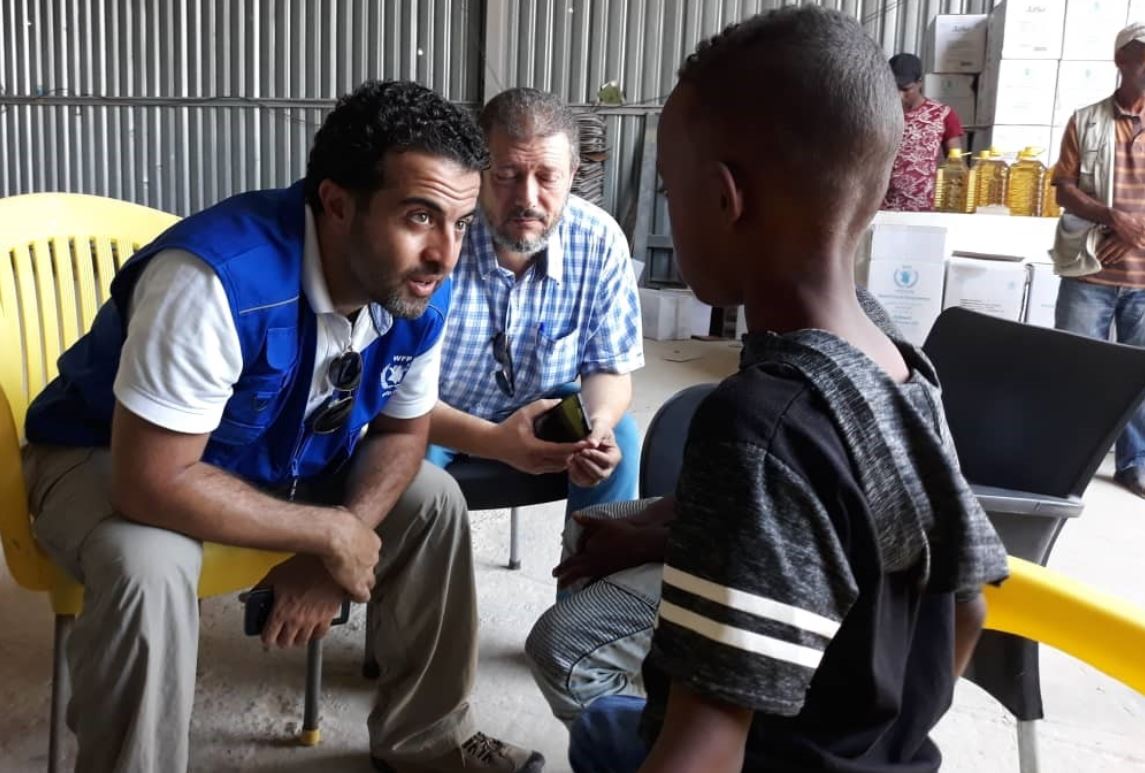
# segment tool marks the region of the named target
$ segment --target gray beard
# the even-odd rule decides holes
[[[395,288],[379,301],[380,305],[395,318],[404,319],[417,319],[424,313],[431,298],[420,299],[404,297],[401,288]]]
[[[544,251],[552,234],[560,223],[567,205],[567,198],[566,205],[562,207],[556,218],[538,237],[523,239],[514,239],[503,234],[497,227],[493,226],[488,214],[483,210],[487,223],[489,223],[493,241],[496,246],[516,254],[532,256]]]

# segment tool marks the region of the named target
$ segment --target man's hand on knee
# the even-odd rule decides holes
[[[274,605],[261,636],[264,646],[288,647],[304,645],[313,639],[325,637],[332,621],[337,617],[346,594],[345,590],[333,579],[320,560],[312,556],[297,555],[275,567],[258,585],[274,588]]]
[[[336,507],[331,521],[330,544],[329,550],[320,558],[327,572],[352,600],[362,603],[368,601],[375,581],[375,570],[382,542],[375,532],[348,510]]]
[[[496,459],[528,474],[539,474],[559,472],[569,469],[569,465],[575,454],[589,447],[588,440],[575,443],[553,443],[536,438],[533,422],[543,413],[559,403],[558,399],[541,399],[520,408],[497,426],[491,455]]]

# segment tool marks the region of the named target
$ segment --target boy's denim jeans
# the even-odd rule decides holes
[[[570,732],[569,763],[574,773],[636,773],[650,752],[639,735],[639,723],[645,703],[645,699],[629,696],[610,696],[594,701],[579,717]]]
[[[1108,341],[1112,323],[1116,321],[1117,339],[1119,343],[1145,348],[1145,289],[1100,285],[1063,277],[1061,281],[1055,312],[1055,328]],[[1117,441],[1115,449],[1115,469],[1120,472],[1133,468],[1145,467],[1145,403],[1136,412]],[[1100,399],[1100,395],[1091,395],[1091,399]],[[1070,363],[1062,363],[1063,367],[1068,367]]]

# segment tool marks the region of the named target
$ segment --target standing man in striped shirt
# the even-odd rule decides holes
[[[558,97],[532,89],[516,88],[501,93],[485,106],[479,120],[490,146],[491,166],[483,175],[479,215],[468,234],[454,276],[453,307],[443,345],[439,403],[433,413],[428,460],[447,468],[459,453],[498,460],[531,474],[567,471],[570,483],[568,513],[596,504],[636,497],[640,434],[627,410],[631,399],[631,372],[644,365],[638,292],[626,238],[611,215],[570,193],[579,160],[576,117]],[[533,421],[559,401],[553,398],[575,390],[578,377],[591,433],[582,443],[550,443],[534,436]]]
[[[1107,341],[1114,319],[1119,343],[1145,347],[1145,133],[1142,128],[1145,111],[1145,24],[1135,23],[1120,31],[1115,44],[1115,60],[1121,75],[1121,84],[1112,96],[1075,112],[1066,128],[1054,177],[1058,200],[1064,210],[1052,253],[1056,271],[1062,278],[1056,308],[1056,327]],[[1145,498],[1145,406],[1140,407],[1116,444],[1115,481],[1137,495]]]

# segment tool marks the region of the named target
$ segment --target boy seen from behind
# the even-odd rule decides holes
[[[950,704],[954,682],[969,658],[985,612],[979,588],[1007,576],[1004,549],[958,469],[933,369],[922,353],[874,323],[855,296],[853,260],[856,248],[883,198],[904,121],[894,78],[880,50],[855,20],[836,12],[808,6],[785,8],[729,28],[701,46],[685,65],[661,117],[658,155],[681,273],[703,302],[721,306],[745,304],[749,330],[739,368],[701,405],[691,426],[675,500],[669,529],[657,626],[643,671],[648,698],[608,696],[592,703],[573,726],[570,759],[576,771],[933,771],[942,757],[928,735]]]

